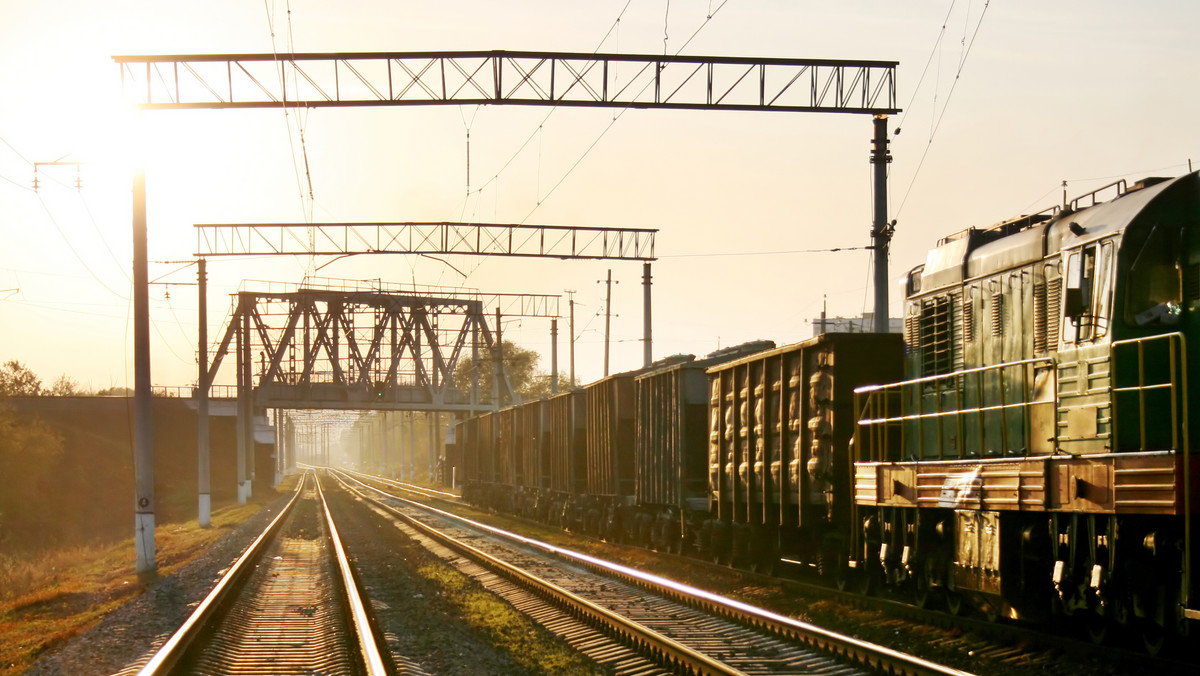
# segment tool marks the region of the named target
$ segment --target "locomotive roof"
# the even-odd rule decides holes
[[[1130,188],[1112,200],[1087,206],[1076,211],[1065,209],[1054,214],[1052,218],[1023,217],[986,229],[969,229],[943,239],[936,248],[929,251],[925,264],[914,268],[911,274],[920,273],[920,294],[1039,260],[1065,249],[1124,230],[1153,200],[1173,186],[1189,179],[1196,180],[1199,172],[1172,179],[1148,179]]]

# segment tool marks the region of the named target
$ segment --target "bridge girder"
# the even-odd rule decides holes
[[[372,292],[342,292],[322,290],[301,290],[293,292],[239,292],[230,320],[209,369],[209,383],[213,380],[232,344],[248,341],[238,353],[239,381],[251,387],[255,406],[270,408],[301,408],[472,411],[482,408],[471,396],[456,389],[453,380],[455,368],[464,358],[477,362],[479,348],[495,344],[481,300]],[[512,399],[512,390],[503,378],[501,384]],[[257,351],[257,368],[250,362]]]

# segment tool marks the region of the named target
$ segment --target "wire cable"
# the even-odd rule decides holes
[[[952,84],[942,108],[941,112],[937,115],[935,123],[920,159],[907,188],[900,205],[894,213],[897,217],[902,211],[920,173],[941,123],[948,109],[951,100],[966,64],[967,59],[975,42],[991,0],[985,0],[984,6],[971,37],[970,42],[966,45]]]

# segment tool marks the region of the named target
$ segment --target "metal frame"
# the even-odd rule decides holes
[[[653,261],[656,229],[618,228],[507,224],[481,224],[450,222],[406,222],[374,223],[355,223],[199,224],[195,225],[197,239],[196,256],[279,255],[345,255],[374,253],[495,255],[565,259],[607,259]]]
[[[130,101],[143,109],[377,106],[381,105],[420,105],[507,104],[632,108],[756,110],[882,114],[897,113],[895,61],[719,57],[539,52],[482,51],[113,56],[121,66],[123,87]]]

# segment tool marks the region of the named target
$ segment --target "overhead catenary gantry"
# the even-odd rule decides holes
[[[876,61],[489,51],[463,52],[424,52],[117,56],[127,101],[141,110],[499,104],[659,109],[769,111],[869,114],[874,116],[875,202],[872,235],[876,263],[875,296],[876,330],[887,330],[887,255],[892,229],[886,222],[886,172],[887,153],[886,116],[896,113],[896,62]],[[139,169],[133,183],[135,434],[135,528],[138,572],[154,570],[150,344],[145,176]]]
[[[506,104],[629,108],[707,109],[888,114],[896,112],[895,62],[887,61],[494,51],[172,55],[118,56],[128,100],[143,109],[226,108]]]
[[[197,256],[284,255],[347,255],[372,253],[489,255],[570,259],[600,259],[654,261],[655,229],[602,227],[444,222],[358,222],[354,223],[268,223],[246,224],[196,224]]]

